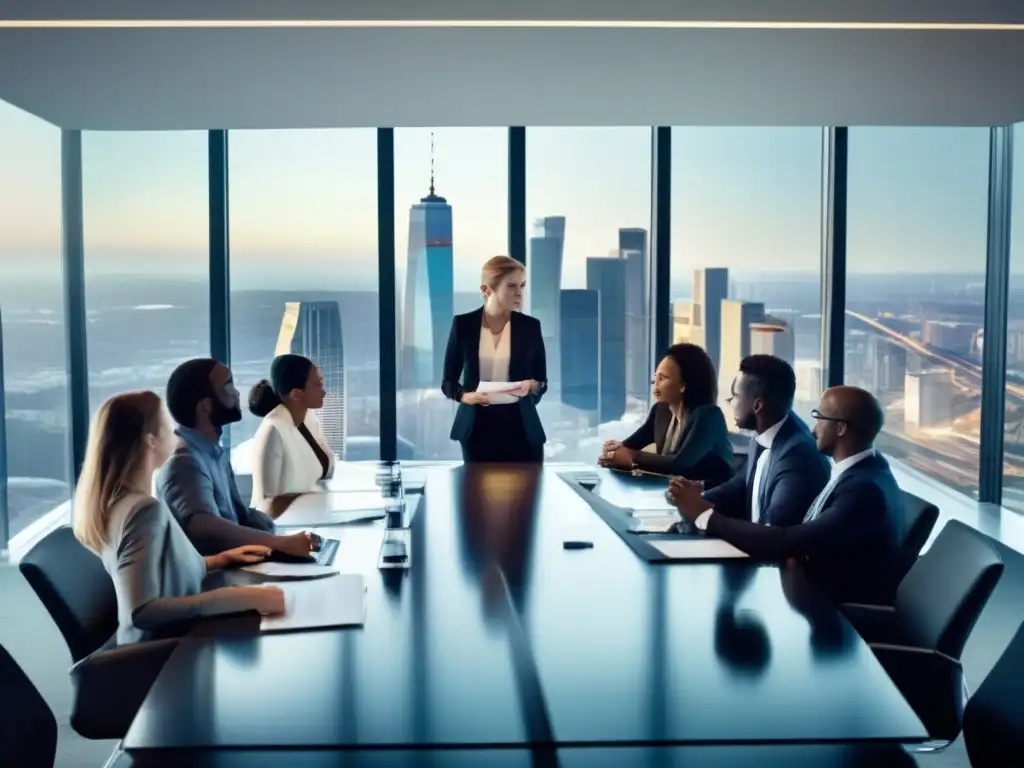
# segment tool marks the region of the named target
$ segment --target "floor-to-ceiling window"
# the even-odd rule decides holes
[[[646,415],[650,377],[648,319],[645,299],[651,213],[651,129],[644,127],[530,128],[526,129],[527,311],[540,319],[546,347],[549,388],[538,409],[548,435],[547,456],[552,460],[594,462],[605,439],[626,437]]]
[[[1013,170],[1011,228],[1011,242],[1007,343],[1006,410],[1005,419],[1003,505],[1024,513],[1024,123],[1015,126],[1013,130]]]
[[[872,391],[885,406],[886,426],[878,444],[886,453],[933,478],[971,495],[977,492],[986,250],[989,135],[988,128],[862,128],[849,129],[846,341],[845,381]]]
[[[169,374],[181,361],[209,354],[208,171],[207,132],[82,132],[82,191],[89,384],[89,401],[92,409],[109,396],[126,390],[149,389],[163,396]]]
[[[397,291],[397,412],[399,457],[422,459],[461,459],[459,446],[448,438],[456,405],[441,394],[441,368],[453,316],[481,306],[480,271],[485,260],[508,251],[508,129],[504,127],[476,128],[400,128],[395,130],[395,243]]]
[[[235,448],[251,438],[260,421],[245,407],[251,386],[269,375],[270,363],[277,353],[296,353],[309,357],[319,366],[327,393],[319,417],[329,443],[337,456],[348,461],[379,458],[380,377],[379,354],[376,129],[334,129],[330,130],[228,131],[231,312],[231,364],[243,401],[243,422],[230,432]],[[245,471],[245,456],[236,455],[236,468]]]
[[[3,366],[5,385],[5,413],[7,441],[9,532],[12,537],[69,497],[66,444],[68,427],[67,388],[64,349],[64,313],[61,261],[61,134],[59,128],[0,100],[0,332],[3,338]]]
[[[719,401],[724,408],[741,360],[749,354],[770,353],[789,361],[796,374],[795,410],[806,419],[817,404],[822,389],[820,290],[822,231],[823,148],[824,132],[819,128],[735,128],[679,127],[672,131],[671,216],[671,340],[704,346],[719,372]],[[727,422],[734,427],[727,407]]]

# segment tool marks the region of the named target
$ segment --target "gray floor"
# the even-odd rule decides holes
[[[103,765],[114,747],[114,742],[92,742],[79,737],[68,725],[71,695],[67,672],[70,665],[70,655],[62,638],[46,612],[15,567],[0,562],[0,618],[0,642],[20,664],[54,710],[59,726],[59,740],[56,767],[61,768],[97,768]],[[959,740],[942,753],[918,756],[918,764],[927,768],[950,768],[969,765],[962,744]]]

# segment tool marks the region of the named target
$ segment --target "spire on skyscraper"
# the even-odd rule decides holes
[[[421,203],[447,203],[446,199],[436,194],[435,189],[435,145],[434,132],[431,130],[430,137],[430,183],[428,196],[421,199]]]

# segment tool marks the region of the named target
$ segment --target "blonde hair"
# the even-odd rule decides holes
[[[148,451],[145,441],[147,435],[159,435],[164,428],[166,422],[160,397],[152,391],[136,391],[112,396],[102,403],[92,417],[82,469],[75,491],[72,513],[74,536],[87,548],[98,554],[109,541],[108,525],[112,506],[129,490],[128,483],[139,470]]]
[[[525,271],[525,265],[510,256],[504,255],[499,255],[491,258],[483,265],[481,275],[481,284],[495,290],[506,277],[516,271],[520,270]]]

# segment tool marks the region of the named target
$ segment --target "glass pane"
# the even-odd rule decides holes
[[[1003,505],[1018,511],[1024,511],[1024,398],[1019,394],[1024,388],[1024,123],[1014,126],[1013,178],[1011,228],[1011,245],[1007,345],[1007,387],[1005,424]]]
[[[983,333],[989,134],[988,128],[870,128],[850,129],[848,192],[848,265],[845,370],[846,382],[872,391],[886,407],[886,425],[878,443],[884,452],[906,465],[971,495],[977,492],[981,379],[980,355]]]
[[[408,128],[395,130],[395,238],[398,297],[398,456],[419,459],[461,459],[459,444],[448,439],[456,404],[441,394],[442,364],[453,315],[470,311],[481,305],[480,268],[489,257],[508,252],[508,129],[503,127],[477,128]]]
[[[0,319],[2,323],[5,413],[7,432],[8,501],[11,537],[69,498],[66,442],[68,422],[64,335],[64,313],[61,262],[61,133],[52,125],[0,100]]]
[[[336,457],[349,460],[371,460],[379,458],[379,356],[376,129],[341,129],[335,130],[229,131],[229,184],[231,263],[231,339],[233,372],[244,401],[253,385],[269,375],[270,363],[276,354],[295,353],[311,358],[321,370],[328,395],[318,416]],[[237,447],[252,437],[260,421],[243,406],[244,421],[232,430],[232,444]],[[245,448],[234,453],[236,472],[249,472]]]
[[[773,128],[673,127],[672,150],[672,246],[671,255],[672,341],[695,343],[705,348],[718,370],[719,400],[731,428],[735,428],[727,400],[741,360],[752,353],[769,353],[787,360],[795,369],[797,384],[795,410],[807,421],[821,394],[821,335],[820,298],[823,168],[823,131],[815,127]]]
[[[94,408],[107,397],[127,390],[150,389],[164,397],[168,376],[183,360],[209,355],[207,133],[197,131],[183,132],[87,132],[82,135],[83,209],[90,406]]]
[[[528,239],[527,311],[540,319],[546,347],[549,389],[538,409],[548,437],[545,456],[556,461],[595,461],[603,440],[625,436],[646,414],[650,374],[645,293],[651,208],[651,129],[643,127],[528,128],[526,140],[526,163]]]

